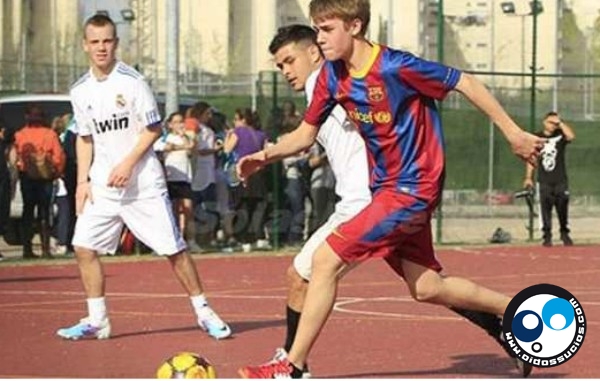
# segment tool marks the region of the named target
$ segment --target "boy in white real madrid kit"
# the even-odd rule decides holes
[[[196,268],[174,219],[161,166],[151,147],[161,133],[161,119],[151,91],[141,74],[122,62],[116,60],[115,53],[118,43],[114,21],[104,15],[94,15],[85,22],[83,47],[89,58],[91,69],[71,87],[71,101],[78,130],[77,149],[78,167],[76,199],[78,218],[73,241],[82,281],[87,298],[88,316],[73,326],[57,330],[57,335],[65,339],[98,338],[109,338],[111,329],[104,296],[105,290],[104,274],[98,254],[115,253],[124,223],[143,242],[158,254],[167,256],[175,274],[189,295],[200,327],[217,340],[231,335],[231,330],[208,305]]]
[[[308,283],[311,278],[313,257],[318,248],[336,227],[352,218],[371,202],[371,193],[369,187],[369,167],[365,144],[356,127],[347,117],[346,111],[338,104],[320,127],[316,140],[323,146],[336,180],[335,193],[341,200],[336,203],[334,213],[309,239],[295,257],[292,264],[287,271],[288,291],[286,313],[287,332],[284,346],[276,350],[274,360],[280,360],[285,358],[293,343],[303,307]],[[305,91],[308,105],[311,102],[319,73],[324,60],[316,42],[316,31],[308,26],[296,24],[280,28],[270,44],[269,49],[276,65],[295,91]],[[501,319],[492,314],[470,310],[450,308],[455,312],[486,331],[514,359],[517,369],[526,377],[531,371],[531,366],[516,358],[511,354],[510,347],[503,341]],[[302,370],[302,377],[311,376],[306,364]]]

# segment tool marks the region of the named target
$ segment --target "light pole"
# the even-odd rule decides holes
[[[537,21],[538,15],[543,12],[543,6],[540,0],[534,0],[529,2],[530,8],[530,12],[525,14],[517,14],[515,4],[511,1],[505,1],[500,4],[503,13],[509,16],[517,16],[521,17],[532,16],[532,50],[531,77],[530,104],[530,123],[529,128],[532,132],[535,128],[536,106],[536,93],[537,67]]]
[[[526,14],[516,14],[516,9],[515,4],[511,1],[502,2],[501,7],[504,14],[511,16],[532,16],[532,52],[531,75],[530,109],[529,131],[535,131],[536,107],[536,89],[537,67],[537,19],[539,14],[543,12],[543,7],[540,0],[534,0],[529,2],[530,8],[530,12]],[[528,230],[528,237],[531,242],[533,240],[534,226],[534,218],[533,213],[529,213]]]

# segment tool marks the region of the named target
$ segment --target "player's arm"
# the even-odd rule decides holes
[[[309,148],[315,141],[318,131],[316,126],[303,121],[298,128],[282,137],[276,144],[269,146],[264,149],[253,154],[244,157],[238,162],[237,167],[238,176],[244,181],[268,164],[296,154]]]
[[[83,210],[86,200],[93,201],[89,179],[89,173],[93,158],[93,140],[91,135],[82,136],[78,135],[76,139],[77,174],[76,201],[76,214],[79,215]]]
[[[487,115],[492,121],[502,132],[511,145],[513,153],[534,166],[537,164],[537,159],[539,152],[543,146],[545,139],[538,137],[523,130],[512,120],[496,99],[483,84],[472,75],[467,73],[462,73],[454,89],[461,93],[474,105]]]
[[[126,186],[133,172],[135,166],[152,148],[154,144],[160,137],[162,133],[160,114],[151,89],[145,81],[141,80],[135,82],[136,101],[134,111],[134,116],[146,126],[140,134],[137,142],[133,149],[124,157],[122,161],[113,168],[108,177],[107,186],[120,188]]]
[[[526,166],[525,171],[525,177],[523,183],[523,187],[526,188],[532,188],[533,186],[533,182],[534,166],[529,163],[526,163],[525,166]]]
[[[73,110],[75,125],[77,129],[77,136],[75,142],[75,152],[77,160],[77,174],[76,199],[76,214],[79,215],[83,210],[86,200],[93,202],[91,187],[89,181],[89,174],[93,159],[93,149],[92,124],[91,117],[84,111],[85,109],[76,101],[79,97],[71,91],[71,102]]]
[[[565,122],[561,119],[560,119],[559,123],[558,128],[560,128],[563,133],[564,134],[567,141],[570,142],[574,140],[575,138],[575,134],[571,126]]]
[[[137,143],[127,156],[115,167],[114,167],[109,176],[107,185],[113,187],[123,187],[127,185],[135,166],[148,151],[152,148],[154,144],[161,136],[162,132],[160,123],[155,123],[155,124],[147,126],[140,135]]]

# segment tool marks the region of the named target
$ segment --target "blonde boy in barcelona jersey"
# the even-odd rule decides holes
[[[287,334],[283,347],[275,350],[275,358],[285,357],[293,344],[303,306],[308,283],[310,281],[313,256],[318,248],[336,227],[352,218],[370,203],[372,198],[369,186],[369,169],[365,145],[353,122],[348,118],[344,109],[338,104],[319,129],[316,139],[324,149],[336,180],[335,192],[340,201],[336,203],[334,212],[326,222],[313,234],[295,257],[292,264],[287,270],[288,292],[286,311]],[[276,65],[292,88],[297,91],[305,91],[308,105],[310,104],[317,79],[324,61],[316,41],[316,32],[309,26],[295,24],[280,28],[270,44],[269,49]],[[520,360],[515,358],[507,343],[502,340],[502,332],[501,319],[491,313],[452,308],[459,314],[485,330],[514,360],[519,370],[528,367]],[[303,369],[303,376],[310,374],[306,364]]]
[[[456,90],[489,116],[508,140],[514,153],[522,159],[534,163],[545,140],[525,132],[509,117],[489,91],[473,76],[434,62],[426,61],[408,53],[370,42],[365,37],[370,17],[370,4],[368,0],[311,0],[310,15],[317,31],[317,42],[327,61],[321,69],[310,105],[300,126],[273,146],[243,158],[238,163],[238,173],[244,181],[267,164],[301,151],[313,144],[323,122],[337,105],[344,107],[365,140],[370,166],[370,185],[372,200],[361,212],[335,229],[318,248],[313,257],[311,277],[296,336],[287,358],[257,366],[242,367],[240,374],[247,378],[301,377],[304,365],[333,307],[340,276],[365,259],[381,257],[405,280],[412,296],[417,301],[485,312],[502,317],[511,298],[462,278],[440,275],[442,267],[435,255],[431,235],[431,220],[433,212],[441,196],[445,169],[443,136],[440,117],[434,101],[444,98],[449,91]]]

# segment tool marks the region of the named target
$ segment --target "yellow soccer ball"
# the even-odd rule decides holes
[[[214,368],[210,362],[196,353],[186,352],[181,352],[171,357],[162,363],[157,372],[157,378],[162,379],[212,379],[216,378],[216,373]]]

